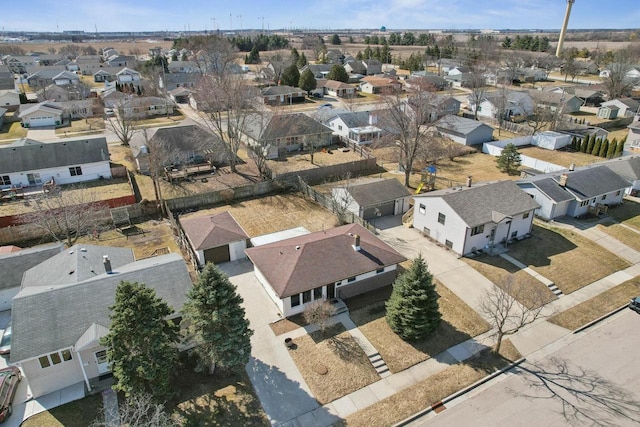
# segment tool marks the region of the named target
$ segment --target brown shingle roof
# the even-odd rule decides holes
[[[231,214],[227,212],[214,215],[188,218],[180,220],[182,227],[196,250],[201,250],[219,247],[229,243],[248,239],[247,234],[235,220]]]
[[[324,285],[342,280],[387,266],[395,265],[407,259],[363,227],[356,223],[288,239],[245,250],[247,255],[254,265],[262,274],[280,298],[283,298]],[[354,235],[360,235],[360,251],[354,250]]]

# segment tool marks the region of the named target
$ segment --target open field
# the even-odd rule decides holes
[[[183,217],[200,216],[228,211],[242,227],[248,235],[252,237],[302,226],[312,232],[332,228],[339,224],[334,214],[322,208],[314,202],[303,197],[296,193],[267,196],[257,199],[239,201],[229,205],[219,206],[211,209],[201,210],[196,213],[186,215]]]
[[[436,355],[450,347],[487,331],[491,328],[480,316],[447,288],[436,281],[436,290],[440,297],[438,301],[443,321],[433,334],[421,341],[409,343],[403,340],[390,329],[385,318],[385,303],[391,293],[391,287],[389,286],[364,296],[366,302],[348,301],[351,318],[361,331],[379,352],[392,373],[399,372]],[[375,296],[377,301],[372,301]]]
[[[139,40],[119,41],[121,40],[88,41],[80,43],[62,42],[41,42],[35,43],[27,42],[18,44],[14,43],[7,44],[5,43],[0,43],[0,51],[6,46],[11,48],[20,47],[27,53],[32,52],[48,52],[51,47],[57,51],[61,48],[70,44],[75,44],[81,47],[93,46],[97,51],[109,47],[116,49],[119,53],[124,55],[137,54],[147,54],[149,49],[157,46],[165,48],[171,48],[173,42],[160,39],[154,40]]]
[[[606,291],[569,309],[552,316],[549,321],[570,330],[574,330],[628,303],[630,299],[640,295],[640,276],[628,281]]]
[[[531,268],[535,271],[553,282],[566,294],[573,292],[608,275],[628,267],[628,263],[595,243],[570,230],[555,227],[546,223],[535,221],[532,232],[533,237],[519,242],[510,247],[509,255]]]

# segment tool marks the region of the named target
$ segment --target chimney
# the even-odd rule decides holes
[[[574,171],[575,169],[575,163],[571,163],[569,166],[569,171]]]
[[[113,273],[110,260],[109,259],[108,255],[104,255],[103,258],[103,262],[105,270],[105,271],[107,274],[111,274]]]
[[[354,243],[353,247],[355,251],[359,251],[361,250],[360,241],[360,236],[356,234],[352,237],[354,237]]]
[[[568,174],[564,173],[560,176],[559,184],[560,186],[565,187],[566,187],[568,179]]]
[[[470,176],[467,176],[466,182],[466,186],[470,188],[472,185],[472,176],[468,175]]]

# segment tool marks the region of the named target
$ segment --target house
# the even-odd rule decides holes
[[[538,68],[528,68],[517,68],[514,72],[514,80],[517,80],[521,82],[526,82],[531,83],[535,82],[544,81],[547,79],[548,72],[546,70]]]
[[[158,84],[160,88],[165,88],[166,84],[166,90],[169,91],[180,87],[185,88],[194,88],[200,80],[202,76],[199,72],[195,72],[187,73],[181,72],[183,73],[172,73],[161,75],[160,74]]]
[[[30,87],[45,87],[51,84],[59,85],[60,86],[80,83],[80,79],[78,75],[69,71],[64,70],[62,71],[54,69],[43,69],[32,74],[27,77],[27,82]]]
[[[246,254],[253,264],[255,275],[282,314],[286,317],[303,312],[310,303],[338,298],[348,298],[392,284],[397,276],[397,265],[407,259],[359,224],[351,224],[343,226],[278,241],[247,249]]]
[[[116,79],[119,84],[130,84],[139,85],[141,80],[140,73],[136,71],[126,67],[125,67],[116,73]]]
[[[93,137],[89,138],[69,138],[45,143],[26,138],[21,139],[7,145],[0,146],[0,177],[2,177],[2,188],[38,186],[52,180],[58,184],[70,184],[112,177],[110,166],[108,146],[105,137]]]
[[[120,105],[122,106],[118,106],[118,110],[123,109],[125,114],[131,114],[140,117],[148,117],[160,115],[168,115],[173,114],[175,104],[171,100],[159,97],[131,96]]]
[[[564,216],[579,217],[591,212],[597,213],[606,210],[606,206],[621,204],[625,191],[633,185],[606,167],[598,165],[593,167],[585,167],[572,171],[558,172],[527,177],[516,182],[519,187],[530,195],[540,206],[536,211],[536,215],[546,220]]]
[[[438,95],[432,92],[423,92],[425,91],[409,95],[400,107],[403,112],[409,115],[417,115],[421,117],[423,124],[431,123],[447,115],[457,115],[460,111],[460,101],[453,97],[444,95]]]
[[[37,58],[37,63],[41,66],[51,66],[56,64],[62,60],[65,59],[64,55],[53,54],[55,55],[47,54],[42,54],[44,55],[39,55]]]
[[[476,145],[493,140],[493,127],[481,122],[458,116],[449,115],[442,118],[435,123],[435,127],[443,136],[447,137],[460,144],[467,145]]]
[[[2,58],[3,63],[12,73],[21,74],[25,73],[27,67],[34,67],[37,65],[34,57],[29,55],[8,55]]]
[[[388,92],[397,92],[402,90],[402,84],[398,81],[393,79],[374,77],[366,77],[361,80],[360,87],[360,91],[371,94],[378,94]]]
[[[431,86],[439,90],[443,90],[449,87],[449,82],[443,78],[439,76],[435,75],[426,75],[422,76],[418,75],[413,75],[405,81],[404,87],[408,90],[420,89]]]
[[[0,90],[0,107],[4,108],[9,111],[13,111],[17,110],[20,104],[20,98],[19,93],[14,90]]]
[[[382,73],[382,64],[379,60],[375,59],[365,59],[361,61],[364,67],[365,71],[365,73],[363,74],[370,75],[376,75]]]
[[[563,93],[558,93],[540,90],[530,90],[529,94],[533,99],[536,105],[542,108],[547,108],[553,111],[560,109],[562,113],[569,114],[579,111],[581,106],[583,105],[583,101],[574,95]]]
[[[264,103],[268,105],[274,105],[304,102],[306,94],[306,91],[296,87],[286,86],[272,86],[261,89],[261,95]]]
[[[64,112],[64,108],[59,103],[50,101],[45,101],[37,104],[24,104],[20,106],[18,117],[21,119],[23,127],[27,128],[49,126],[58,126],[62,124],[62,116]]]
[[[628,126],[629,132],[627,136],[627,140],[625,143],[624,148],[623,155],[632,154],[640,154],[640,118],[636,117],[632,123]]]
[[[334,134],[339,136],[342,141],[348,141],[357,145],[369,144],[380,138],[384,130],[377,126],[377,116],[367,111],[360,112],[340,111],[336,111],[335,114],[331,113],[322,123],[332,129]]]
[[[609,78],[612,72],[616,72],[620,73],[622,70],[627,68],[625,64],[612,63],[607,67],[601,70],[598,76],[604,78]],[[636,66],[629,67],[629,68],[625,75],[625,79],[634,80],[640,79],[640,66]]]
[[[0,283],[0,311],[10,310],[13,298],[19,292],[23,277],[24,272],[59,253],[64,249],[64,244],[60,243],[41,245],[26,249],[17,248],[17,251],[5,252],[0,252],[0,269],[3,277]]]
[[[327,60],[331,64],[343,64],[345,60],[345,54],[338,49],[328,49],[326,55]]]
[[[249,237],[228,211],[213,215],[181,218],[180,223],[190,245],[196,254],[199,266],[203,266],[209,262],[217,264],[239,260],[247,257],[245,253]]]
[[[308,64],[300,69],[300,74],[304,73],[307,69],[311,70],[311,71],[316,79],[326,79],[331,70],[333,66],[332,64]]]
[[[470,71],[467,67],[459,66],[454,66],[454,67],[448,70],[447,73],[448,76],[459,76],[464,74],[468,74]]]
[[[110,325],[110,308],[114,303],[117,286],[122,281],[143,283],[155,291],[156,295],[177,311],[173,316],[178,317],[192,283],[185,262],[179,254],[169,254],[135,261],[131,249],[86,245],[76,245],[30,269],[25,272],[21,290],[13,300],[12,317],[13,334],[10,362],[18,366],[28,381],[31,393],[34,398],[78,384],[84,384],[84,392],[94,392],[111,384],[111,375],[105,347],[100,344],[100,339],[108,334]]]
[[[605,106],[601,106],[598,108],[597,115],[598,119],[599,118],[611,120],[616,119],[618,116],[620,108],[618,106],[614,105],[609,105]]]
[[[189,99],[192,92],[189,90],[183,87],[178,87],[168,92],[169,97],[176,103],[189,103]]]
[[[338,81],[334,80],[328,80],[324,83],[325,93],[331,96],[342,97],[352,97],[356,95],[356,88],[352,85]]]
[[[600,108],[605,107],[610,107],[614,106],[618,108],[617,117],[621,118],[624,117],[633,117],[640,112],[640,102],[637,101],[631,98],[620,98],[601,103]],[[599,118],[601,113],[598,109],[598,116]],[[605,113],[603,110],[603,116]]]
[[[483,97],[480,103],[476,106],[475,100],[473,96],[469,96],[469,106],[472,112],[477,112],[478,117],[486,117],[494,119],[498,119],[501,113],[504,119],[508,120],[516,116],[523,116],[527,117],[533,114],[534,108],[534,103],[532,98],[527,92],[521,91],[498,91],[486,93]]]
[[[599,74],[599,69],[597,64],[592,61],[588,61],[586,60],[582,61],[578,60],[579,61],[575,61],[575,64],[577,68],[578,68],[581,75],[595,75]]]
[[[111,82],[116,80],[116,74],[119,68],[114,68],[108,67],[110,68],[98,68],[93,74],[94,83]]]
[[[353,60],[355,61],[346,62],[343,66],[345,70],[346,70],[348,74],[356,74],[367,75],[367,70],[363,62],[364,61],[357,60]]]
[[[623,156],[625,157],[615,159],[600,163],[603,166],[609,169],[621,178],[631,183],[631,186],[626,190],[626,194],[637,195],[640,191],[640,156]]]
[[[14,75],[6,66],[0,64],[0,91],[9,90],[16,91],[16,86],[15,82]]]
[[[366,220],[374,220],[378,217],[403,214],[408,211],[410,203],[411,195],[409,191],[395,178],[383,179],[368,180],[364,182],[348,185],[344,187],[336,187],[332,189],[332,194],[333,200],[347,211],[352,213],[357,216]]]
[[[577,97],[582,101],[584,106],[599,106],[604,100],[604,93],[600,90],[592,89],[587,87],[575,86],[568,86],[564,87],[553,88],[553,91],[559,93],[565,93],[573,95]]]
[[[87,85],[79,84],[74,84],[62,86],[52,84],[37,91],[37,97],[40,102],[47,101],[54,101],[58,102],[82,100],[88,98],[91,94],[91,89]]]
[[[201,73],[200,68],[195,61],[172,61],[168,63],[168,69],[169,73],[177,73],[175,72],[184,73]]]
[[[458,187],[435,191],[415,196],[413,226],[417,230],[462,256],[484,249],[490,252],[497,244],[505,244],[514,239],[530,234],[535,209],[540,206],[512,181],[492,182],[472,185],[469,178],[467,186]]]
[[[112,55],[106,58],[104,62],[106,66],[113,67],[130,67],[135,68],[137,64],[136,57],[132,56],[119,55],[115,54],[117,55]]]
[[[313,119],[301,113],[294,114],[269,116],[265,115],[252,115],[248,120],[244,131],[245,137],[245,142],[256,150],[261,150],[266,159],[273,159],[285,156],[288,152],[308,150],[313,150],[330,145],[332,130]]]

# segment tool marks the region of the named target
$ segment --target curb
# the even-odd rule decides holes
[[[458,391],[446,397],[440,401],[435,403],[424,409],[393,425],[393,427],[400,427],[405,426],[409,423],[418,419],[419,418],[432,412],[438,413],[442,411],[445,404],[471,391],[488,382],[507,371],[519,365],[527,359],[523,357],[494,372],[493,373]]]
[[[588,323],[573,331],[572,333],[575,334],[579,333],[612,316],[619,312],[625,310],[623,309],[627,308],[628,304],[626,304],[622,306]]]

